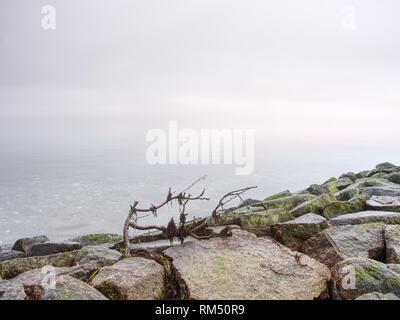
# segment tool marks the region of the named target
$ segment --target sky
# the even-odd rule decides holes
[[[400,1],[394,0],[89,0],[0,0],[0,241],[11,242],[21,236],[45,234],[55,240],[86,232],[119,231],[129,203],[134,199],[155,204],[168,187],[181,188],[200,176],[208,175],[205,186],[209,195],[216,199],[230,190],[250,185],[260,186],[250,196],[261,200],[267,195],[286,189],[295,191],[349,171],[370,169],[380,162],[389,161],[400,165],[398,142],[400,134]],[[226,166],[150,166],[146,161],[146,135],[150,129],[168,129],[168,121],[177,121],[179,129],[255,129],[255,171],[249,176],[235,176],[233,168]],[[56,30],[42,29],[42,8],[45,4],[54,6],[56,14]],[[206,216],[208,207],[198,204],[191,213]]]
[[[338,139],[370,140],[389,139],[399,134],[398,128],[400,93],[400,21],[397,16],[400,6],[397,0],[305,0],[253,1],[225,0],[150,0],[146,1],[128,0],[71,0],[67,1],[1,0],[0,5],[0,122],[3,128],[2,145],[12,149],[25,144],[57,144],[60,140],[73,145],[85,142],[89,145],[143,142],[146,131],[154,127],[165,127],[168,120],[177,120],[190,127],[255,127],[261,137],[268,136],[307,141],[316,138],[327,141]],[[54,5],[56,12],[56,30],[45,30],[41,27],[42,5]]]

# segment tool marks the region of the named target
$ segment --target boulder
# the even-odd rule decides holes
[[[313,213],[309,213],[302,216],[292,220],[272,226],[272,232],[274,239],[278,240],[287,247],[295,251],[299,251],[304,241],[305,241],[314,235],[319,233],[323,230],[329,227],[328,220],[321,216]]]
[[[360,212],[342,215],[334,218],[330,220],[331,224],[336,226],[341,225],[354,224],[352,225],[359,224],[372,223],[377,222],[381,222],[387,224],[400,224],[400,212],[372,211],[363,211]]]
[[[328,193],[329,194],[324,194],[318,197],[303,203],[298,206],[290,211],[295,217],[298,217],[304,214],[309,213],[318,213],[316,214],[322,213],[323,210],[325,206],[332,202],[336,201],[336,199],[332,194]]]
[[[267,198],[264,199],[264,201],[274,200],[285,197],[290,196],[292,196],[292,193],[288,190],[284,190],[284,191],[277,193],[267,197]]]
[[[1,280],[0,278],[0,300],[25,300],[26,296],[24,289],[22,285],[11,282],[7,280]]]
[[[347,178],[354,182],[357,180],[357,176],[356,174],[352,172],[347,172],[349,173],[342,174],[339,178],[339,179],[343,179]]]
[[[380,196],[373,196],[368,200],[366,202],[366,209],[368,210],[387,211],[396,212],[400,212],[400,197]]]
[[[392,173],[385,176],[383,177],[386,179],[391,182],[396,184],[400,184],[400,172],[395,172],[397,173]]]
[[[366,196],[361,195],[354,198],[349,201],[337,201],[330,203],[324,207],[322,214],[325,218],[330,219],[340,215],[357,212],[365,210],[366,200]]]
[[[1,251],[0,254],[0,262],[17,258],[24,257],[24,254],[20,251],[10,250],[12,251]]]
[[[65,268],[43,269],[36,269],[25,272],[10,280],[13,283],[23,286],[25,293],[28,295],[29,299],[36,300],[104,300],[105,297],[85,283],[80,281],[74,276],[81,267],[76,265],[75,267]],[[76,293],[72,291],[76,289]]]
[[[29,257],[19,258],[11,260],[0,262],[0,277],[7,279],[12,278],[16,276],[21,273],[34,269],[41,268],[47,265],[50,265],[56,267],[68,267],[73,266],[75,262],[75,257],[78,251],[69,252],[53,255],[38,257]]]
[[[261,207],[267,210],[270,209],[278,209],[276,208],[282,209],[291,210],[301,204],[312,199],[316,198],[316,196],[315,195],[307,194],[298,194],[294,195],[280,198],[273,200],[264,201],[260,203],[255,204],[251,207]]]
[[[370,197],[375,196],[383,196],[396,197],[400,197],[400,187],[384,186],[382,187],[368,187],[362,188],[362,192],[366,194]]]
[[[77,251],[75,258],[74,265],[78,264],[81,265],[89,265],[95,268],[99,268],[111,265],[121,260],[123,256],[120,252],[110,249],[104,247],[96,246],[86,246],[81,249]]]
[[[232,230],[232,237],[222,237],[214,238],[208,241],[200,241],[169,248],[164,253],[173,259],[173,263],[189,290],[191,299],[205,299],[209,300],[228,299],[311,299],[316,298],[326,290],[330,274],[329,270],[323,265],[313,259],[299,253],[294,252],[287,248],[267,238],[259,238],[248,232],[241,230]]]
[[[365,170],[360,172],[359,171],[356,175],[356,178],[359,179],[366,178],[369,172],[370,172],[369,170]]]
[[[239,225],[245,230],[252,232],[258,236],[262,236],[271,235],[271,226],[278,223],[287,221],[293,219],[293,215],[288,211],[284,209],[271,209],[254,213],[252,212],[240,215],[240,221]]]
[[[339,190],[337,191],[339,191],[344,189],[351,185],[354,181],[347,177],[343,177],[331,183]]]
[[[359,179],[354,183],[350,185],[346,188],[335,194],[335,196],[338,200],[343,201],[347,201],[353,198],[361,193],[364,188],[377,187],[393,187],[388,181],[384,179],[370,178],[361,178],[363,179]]]
[[[312,237],[303,243],[302,252],[332,268],[338,262],[349,258],[358,257],[364,257],[379,260],[381,260],[385,253],[384,228],[385,224],[365,224],[361,225],[350,225],[330,228],[324,230],[319,234]]]
[[[377,292],[385,294],[391,293],[399,297],[400,293],[400,274],[397,273],[391,270],[383,263],[365,258],[352,258],[340,262],[333,267],[332,282],[332,293],[334,299],[341,299],[351,300],[371,292]]]
[[[323,183],[323,185],[333,182],[337,181],[338,179],[336,177],[332,177],[330,178]]]
[[[397,296],[391,293],[384,294],[379,292],[371,292],[373,293],[368,293],[361,296],[355,299],[356,300],[400,300]]]
[[[51,270],[46,268],[52,267],[51,271],[57,276],[68,275],[75,278],[79,280],[86,281],[92,277],[93,273],[97,272],[100,269],[93,269],[92,266],[85,264],[87,265],[75,265],[71,267],[59,267],[45,266],[41,268],[30,270],[22,273],[15,277],[10,280],[13,281],[17,281],[24,284],[30,281],[34,281],[35,279],[42,278],[42,280],[47,273]]]
[[[86,283],[67,275],[65,276],[60,276],[56,278],[56,289],[48,289],[43,292],[41,296],[38,297],[38,299],[43,300],[108,300],[107,298],[94,288]]]
[[[396,264],[386,263],[387,268],[388,268],[393,271],[397,273],[400,273],[400,264]]]
[[[395,264],[400,264],[400,225],[388,225],[390,226],[386,226],[385,231],[385,235],[384,233],[386,244],[386,263]]]
[[[59,242],[61,243],[53,242],[48,242],[44,243],[40,243],[34,244],[30,247],[28,255],[31,256],[42,256],[72,251],[77,250],[78,250],[83,246],[79,243],[69,242]]]
[[[326,193],[334,193],[339,192],[339,188],[338,190],[333,182],[322,185],[314,184],[310,185],[310,186],[306,191],[314,195],[319,196]]]
[[[92,280],[91,284],[98,290],[110,299],[115,300],[151,300],[163,298],[164,284],[164,271],[162,266],[156,262],[152,260],[140,257],[135,257],[123,260],[111,266],[102,268],[96,276]]]
[[[335,197],[340,201],[347,201],[355,197],[360,194],[360,190],[359,188],[350,186],[350,187],[347,188],[335,194]]]
[[[14,283],[21,284],[24,288],[30,299],[35,300],[107,300],[107,298],[94,288],[86,283],[67,275],[54,275],[54,284],[50,281],[44,279],[41,270],[37,270],[35,274],[30,273],[26,278],[23,273],[20,277],[13,280]]]
[[[135,251],[140,250],[145,250],[151,252],[156,252],[160,253],[167,249],[168,248],[174,245],[177,245],[181,243],[178,239],[174,239],[171,244],[170,240],[165,239],[163,240],[159,240],[147,242],[137,243],[130,244],[130,251],[133,255]],[[189,236],[185,238],[185,242],[192,241],[198,241],[198,240],[190,236]],[[220,227],[214,227],[216,228],[220,228],[225,229],[225,225]],[[239,225],[235,227],[239,228]]]
[[[270,235],[270,226],[274,224],[287,221],[294,218],[290,212],[283,208],[266,209],[262,206],[260,207],[252,206],[250,207],[244,207],[231,211],[225,212],[220,215],[218,223],[216,224],[213,218],[209,218],[207,222],[208,226],[224,225],[222,226],[231,225],[236,225],[240,226],[244,229],[252,232],[259,236]]]
[[[370,177],[383,176],[387,174],[398,172],[400,171],[400,168],[395,166],[388,168],[390,167],[385,168],[381,167],[370,171],[367,175],[367,177]]]
[[[29,251],[32,245],[40,243],[44,243],[50,240],[46,236],[42,235],[39,235],[41,236],[37,236],[30,238],[24,238],[17,240],[14,244],[12,248],[12,250],[20,251],[27,255],[29,254]]]
[[[85,265],[93,270],[108,265],[110,265],[118,261],[122,258],[122,254],[114,250],[102,247],[94,246],[87,246],[79,250],[44,256],[30,257],[18,258],[11,260],[0,262],[0,277],[8,279],[17,276],[17,275],[30,270],[41,268],[48,265],[56,267],[71,267],[77,265]]]
[[[378,170],[393,169],[397,168],[396,165],[393,164],[389,162],[383,162],[385,163],[381,163],[375,166],[377,167],[374,167]]]
[[[79,236],[72,239],[71,242],[76,242],[80,244],[82,245],[80,246],[96,245],[107,244],[114,244],[120,241],[122,241],[122,236],[117,234],[105,233],[97,233],[95,234],[88,234]]]

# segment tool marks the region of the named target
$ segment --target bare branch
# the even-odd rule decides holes
[[[215,208],[212,213],[213,220],[217,223],[219,220],[219,214],[225,210],[224,206],[231,201],[237,198],[238,198],[244,203],[243,198],[242,200],[241,195],[252,189],[254,189],[258,187],[256,186],[250,186],[252,187],[248,187],[233,191],[230,192],[224,195],[220,200]]]
[[[124,224],[123,235],[125,251],[125,255],[128,255],[129,251],[129,228],[140,230],[147,230],[154,229],[162,231],[172,241],[174,236],[178,235],[182,242],[186,235],[185,230],[186,215],[185,212],[186,205],[189,201],[200,200],[209,200],[209,198],[204,197],[205,189],[196,196],[192,196],[188,191],[196,184],[200,181],[205,179],[207,176],[203,176],[195,181],[189,186],[179,193],[172,192],[170,187],[165,201],[157,205],[151,204],[149,208],[137,208],[138,202],[137,200],[130,208],[128,216],[126,219]],[[152,213],[155,218],[157,215],[157,211],[169,203],[171,203],[176,200],[181,208],[180,227],[181,228],[177,229],[173,220],[171,220],[167,227],[153,225],[147,226],[143,226],[137,225],[138,213]]]

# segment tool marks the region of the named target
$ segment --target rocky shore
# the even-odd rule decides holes
[[[80,236],[65,242],[53,242],[45,236],[20,239],[10,246],[4,246],[0,250],[0,300],[77,300],[138,299],[279,299],[400,300],[400,167],[389,163],[381,163],[374,169],[356,173],[350,172],[296,192],[284,191],[267,197],[263,200],[246,199],[245,204],[225,211],[217,224],[210,218],[203,232],[207,240],[188,238],[182,245],[177,242],[172,244],[160,233],[145,234],[131,239],[129,257],[123,257],[121,236],[112,234],[97,234]]]

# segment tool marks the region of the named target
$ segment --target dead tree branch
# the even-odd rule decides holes
[[[218,223],[219,221],[219,217],[222,212],[226,210],[224,207],[226,204],[237,198],[244,204],[245,204],[241,196],[245,193],[252,189],[254,189],[258,187],[256,186],[252,186],[244,188],[238,190],[232,191],[224,195],[220,200],[214,210],[213,210],[211,215],[215,222]]]
[[[204,197],[205,189],[203,189],[201,193],[196,196],[193,196],[187,191],[200,181],[205,179],[207,176],[203,176],[195,181],[188,187],[177,194],[175,192],[171,192],[171,188],[169,188],[166,200],[157,205],[152,204],[147,208],[137,208],[139,202],[135,201],[130,207],[129,214],[124,223],[123,236],[124,246],[125,250],[123,254],[128,255],[129,251],[129,228],[140,230],[153,230],[151,229],[159,230],[165,234],[171,241],[177,235],[182,242],[186,235],[183,231],[185,230],[186,215],[185,210],[189,201],[202,200],[208,200],[210,198]],[[177,201],[181,210],[179,227],[177,230],[173,217],[167,227],[154,225],[146,226],[141,226],[137,224],[138,214],[143,213],[152,213],[156,218],[157,214],[157,211],[169,203],[175,202],[173,201]]]

